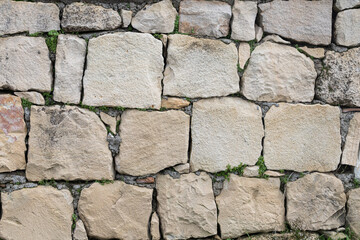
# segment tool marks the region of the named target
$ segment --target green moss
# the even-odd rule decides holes
[[[104,179],[100,179],[102,180],[96,180],[96,182],[100,183],[102,185],[107,184],[111,184],[115,182],[112,180]]]
[[[215,176],[221,176],[225,177],[225,179],[229,181],[230,179],[230,175],[231,173],[236,174],[240,176],[242,176],[245,168],[248,165],[240,163],[238,166],[232,167],[229,165],[227,165],[227,167],[225,171],[223,171],[215,173]]]
[[[42,180],[38,182],[38,185],[52,186],[52,187],[56,188],[56,186],[57,186],[55,181],[53,178],[50,180]]]
[[[258,159],[258,160],[256,164],[258,167],[259,165],[259,171],[258,171],[260,179],[261,178],[263,178],[268,179],[269,177],[269,176],[265,174],[265,172],[267,169],[266,165],[265,164],[264,157],[262,156],[261,155]]]
[[[354,188],[359,188],[360,186],[360,180],[355,178],[353,180]]]
[[[96,107],[92,106],[90,106],[82,104],[82,102],[80,102],[79,106],[82,108],[84,108],[96,113],[97,110]]]
[[[35,32],[37,33],[28,34],[28,36],[32,37],[36,37],[43,36],[43,34],[39,32]]]
[[[173,33],[175,34],[179,33],[179,15],[177,15],[175,21],[174,25],[174,29]]]
[[[46,92],[42,93],[42,94],[45,100],[45,105],[48,106],[53,104],[54,102],[52,92]]]
[[[31,108],[32,104],[31,102],[24,98],[21,98],[21,100],[23,108],[27,108],[25,107],[30,108]]]
[[[256,40],[252,40],[248,42],[250,46],[250,52],[251,54],[254,50],[256,46],[255,43],[256,45]]]
[[[74,230],[76,226],[77,216],[74,212],[72,215],[72,223],[73,221],[72,226],[72,230]]]
[[[52,53],[56,53],[57,44],[57,40],[58,38],[59,32],[55,30],[52,30],[48,32],[46,40],[45,40],[49,50]]]
[[[155,36],[154,37],[160,40],[164,37],[162,36],[164,35],[156,33],[151,35]]]

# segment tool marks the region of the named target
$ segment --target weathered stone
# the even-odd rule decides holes
[[[106,140],[107,132],[105,127],[96,114],[88,110],[76,107],[68,106],[61,107],[58,105],[50,107],[42,107],[32,106],[31,111],[31,130],[29,134],[29,144],[28,161],[26,169],[26,176],[28,180],[37,181],[44,179],[81,180],[106,179],[114,179],[114,173],[111,153],[108,148],[108,144]]]
[[[331,231],[321,231],[322,235],[323,236],[328,238],[326,239],[334,239],[341,240],[349,238],[345,234],[341,232]]]
[[[346,218],[346,221],[352,231],[359,237],[360,237],[360,188],[357,189],[349,190],[348,195],[347,208],[348,210]]]
[[[232,9],[233,18],[231,28],[232,26],[231,38],[242,41],[250,41],[255,39],[255,22],[258,10],[257,6],[257,2],[253,1],[247,1],[235,0],[234,5]]]
[[[250,57],[250,45],[247,43],[244,42],[239,44],[238,52],[239,56],[239,64],[240,68],[244,69],[246,63]]]
[[[237,98],[225,97],[227,98],[217,98],[202,100],[194,103],[191,129],[192,143],[192,148],[190,162],[192,171],[203,170],[210,172],[218,172],[226,169],[227,165],[237,166],[241,163],[249,165],[255,165],[262,150],[262,139],[264,135],[262,120],[262,115],[260,107],[250,102]]]
[[[161,238],[160,231],[160,227],[159,218],[156,212],[155,211],[152,215],[151,220],[151,232],[152,240],[160,240]]]
[[[250,238],[253,240],[296,240],[300,239],[307,240],[319,240],[320,236],[319,234],[310,232],[301,232],[294,230],[294,231],[283,233],[271,233],[261,234],[251,235]],[[249,240],[249,237],[250,236],[244,236],[237,239],[238,240]]]
[[[70,32],[96,31],[101,30],[111,30],[120,27],[122,22],[119,13],[114,10],[110,9],[103,8],[103,7],[85,3],[75,2],[68,5],[64,8],[63,13],[61,24],[64,30]]]
[[[24,120],[24,113],[20,98],[11,95],[5,94],[0,94],[0,172],[11,172],[17,170],[21,170],[25,169],[26,164],[25,157],[26,146],[25,145],[25,139],[27,132],[26,126]]]
[[[245,168],[243,174],[244,177],[257,177],[259,174],[259,166],[249,166]]]
[[[0,35],[17,33],[24,32],[28,32],[31,34],[38,32],[48,32],[52,30],[60,30],[59,8],[55,4],[51,3],[34,3],[22,1],[21,2],[15,1],[5,0],[0,1]]]
[[[262,39],[263,35],[263,29],[257,25],[255,25],[255,38],[256,42],[258,42]]]
[[[284,44],[289,45],[292,43],[283,39],[277,35],[269,35],[267,36],[262,40],[263,42],[270,41],[270,42]]]
[[[352,8],[359,6],[360,6],[360,0],[336,0],[334,6],[335,10],[340,11],[345,9]]]
[[[330,230],[344,225],[346,212],[345,208],[346,198],[342,182],[332,174],[312,173],[293,182],[287,183],[286,187],[287,211],[287,220],[292,229],[296,229],[313,231],[324,230]],[[330,145],[327,150],[331,149]]]
[[[284,1],[278,0],[266,3],[259,4],[260,14],[260,23],[263,27],[265,32],[279,35],[286,38],[301,42],[306,42],[315,45],[327,45],[331,43],[332,23],[332,0],[328,0],[310,1],[302,0]]]
[[[309,55],[315,58],[319,58],[320,59],[325,57],[325,49],[323,48],[309,48],[306,46],[302,47],[299,48],[302,50]]]
[[[335,42],[339,45],[347,46],[348,47],[355,46],[360,44],[360,9],[352,9],[344,11],[338,13],[336,18],[335,25]]]
[[[163,0],[161,1],[147,6],[138,12],[132,19],[131,23],[133,27],[141,32],[152,33],[169,33],[173,32],[175,20],[177,15],[177,11],[173,6],[171,0]]]
[[[269,176],[270,177],[280,177],[285,176],[285,174],[270,170],[266,170],[264,173],[264,174]]]
[[[55,101],[67,103],[72,103],[76,104],[80,103],[81,99],[82,84],[83,70],[85,61],[86,49],[86,42],[85,40],[74,35],[66,35],[62,34],[58,36],[58,41],[56,55],[55,71],[54,98]]]
[[[180,109],[186,107],[190,105],[190,102],[186,100],[179,98],[171,97],[167,97],[169,98],[162,98],[161,102],[161,106],[162,108],[173,109]]]
[[[225,96],[239,91],[239,79],[237,71],[238,54],[235,44],[226,44],[218,40],[204,39],[198,39],[193,37],[182,35],[170,35],[168,47],[167,63],[164,74],[164,95],[177,96],[185,96],[193,98],[200,97]]]
[[[340,120],[340,108],[327,105],[314,105],[292,104],[280,103],[278,107],[272,106],[265,116],[265,126],[264,155],[265,163],[268,169],[279,170],[283,169],[301,172],[306,171],[320,171],[324,172],[336,170],[340,161],[341,149]]]
[[[179,179],[174,179],[168,175],[158,175],[156,183],[158,207],[158,211],[161,221],[161,226],[164,239],[176,239],[199,238],[210,236],[217,233],[217,211],[214,199],[211,179],[206,173],[202,173],[198,176],[192,173],[181,175]]]
[[[120,147],[120,153],[116,158],[116,168],[118,172],[130,175],[137,176],[156,173],[165,168],[181,163],[186,163],[188,159],[187,154],[188,150],[189,132],[189,126],[190,116],[180,111],[148,112],[133,110],[127,110],[122,115],[122,120],[120,126],[120,133],[122,141]]]
[[[186,164],[181,164],[174,167],[174,170],[180,173],[180,174],[185,173],[189,173],[190,171],[190,164],[188,163],[184,163]]]
[[[257,101],[280,102],[278,101],[295,102],[311,102],[314,97],[314,92],[315,80],[317,76],[313,61],[305,55],[298,52],[295,48],[267,41],[256,47],[252,54],[241,81],[241,93],[248,99]]]
[[[154,177],[148,177],[144,178],[136,179],[136,182],[140,184],[153,184],[155,181]]]
[[[78,205],[79,214],[84,223],[88,233],[89,237],[103,239],[127,239],[131,240],[140,239],[148,239],[148,223],[152,210],[152,196],[153,190],[145,188],[129,185],[121,181],[116,181],[113,183],[102,185],[95,183],[88,188],[83,189],[81,193]]]
[[[31,91],[29,92],[14,92],[15,95],[21,98],[25,99],[30,102],[37,105],[44,105],[45,103],[45,101],[43,95],[37,92]]]
[[[184,0],[180,2],[180,5],[179,32],[205,36],[214,37],[218,38],[227,36],[229,31],[229,27],[231,15],[231,6],[224,2],[217,1],[195,0]]]
[[[2,213],[2,217],[0,223],[0,239],[57,239],[72,240],[71,231],[73,208],[73,199],[69,190],[58,190],[50,186],[39,186],[35,188],[26,188],[9,193],[1,193]]]
[[[271,179],[246,178],[231,174],[230,181],[224,181],[224,187],[220,195],[216,197],[216,201],[219,212],[218,220],[221,232],[221,237],[224,239],[238,237],[247,234],[262,232],[281,231],[285,229],[285,217],[284,196],[280,189],[280,179]]]
[[[316,82],[316,96],[321,100],[333,105],[350,106],[355,106],[360,107],[360,48],[354,48],[347,51],[348,52],[339,53],[332,51],[327,51],[323,64],[324,64],[322,73]]]
[[[76,226],[74,232],[73,239],[76,240],[88,240],[88,239],[85,227],[82,221],[80,220],[79,220],[76,222]]]
[[[121,106],[131,108],[154,108],[159,109],[161,104],[161,80],[163,77],[162,70],[163,72],[164,62],[162,54],[162,43],[149,34],[128,32],[122,33],[107,34],[96,38],[90,39],[88,48],[87,63],[87,67],[84,78],[84,95],[83,104],[90,105],[100,106],[104,105],[109,106]]]
[[[356,166],[357,164],[358,159],[360,159],[359,155],[360,149],[360,112],[354,114],[353,118],[351,119],[349,129],[347,134],[346,139],[345,145],[343,150],[341,163],[347,165]]]
[[[162,33],[160,41],[161,39],[162,42],[164,47],[166,48],[167,46],[168,39],[168,35],[163,34]]]
[[[52,80],[51,63],[49,56],[49,51],[44,38],[36,37],[14,36],[16,37],[0,38],[0,84],[0,89],[5,89],[21,91],[33,90],[44,91],[51,91]]]
[[[132,19],[132,11],[128,10],[121,9],[120,13],[122,18],[122,26],[123,28],[127,28],[130,24]]]
[[[100,112],[100,117],[103,122],[108,125],[109,125],[110,129],[113,133],[116,133],[117,120],[116,117],[113,117],[103,112]]]

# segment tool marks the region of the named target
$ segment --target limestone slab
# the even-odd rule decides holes
[[[299,48],[302,50],[309,55],[315,58],[317,58],[321,59],[325,57],[325,49],[323,48],[310,48],[306,46],[302,47]]]
[[[131,24],[132,16],[133,12],[129,10],[127,10],[121,9],[120,14],[122,18],[122,27],[126,28]]]
[[[162,98],[161,102],[161,106],[162,108],[173,109],[180,109],[186,107],[190,105],[190,102],[186,100],[179,98],[171,97],[167,97],[169,98]]]
[[[358,159],[360,159],[359,155],[360,149],[360,113],[355,113],[353,117],[350,122],[350,124],[346,138],[346,140],[345,145],[343,150],[341,163],[346,165],[350,165],[355,167],[357,164]]]
[[[335,10],[340,11],[345,9],[354,8],[358,6],[360,6],[360,0],[336,0],[334,6]]]
[[[335,42],[339,45],[350,47],[352,46],[356,46],[360,44],[360,9],[349,9],[351,10],[346,10],[338,13],[336,18],[335,25]]]
[[[44,105],[45,103],[45,101],[43,95],[37,92],[33,91],[28,91],[30,92],[14,92],[15,95],[21,98],[25,99],[30,102],[37,105]]]
[[[248,43],[242,42],[244,43],[240,43],[238,48],[239,60],[239,64],[240,68],[244,69],[246,63],[250,57],[250,45]]]
[[[356,188],[358,189],[353,189],[348,192],[348,198],[347,205],[348,213],[347,211],[346,221],[352,231],[358,236],[360,236],[360,188]]]
[[[255,39],[255,22],[258,10],[257,2],[253,1],[247,1],[235,0],[233,5],[232,12],[233,17],[231,26],[232,30],[231,34],[231,38],[242,41],[250,41]]]
[[[76,222],[76,226],[74,231],[73,238],[75,240],[88,240],[88,239],[85,227],[82,221],[83,220],[79,220]]]

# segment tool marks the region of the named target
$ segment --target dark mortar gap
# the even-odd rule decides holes
[[[86,46],[85,61],[84,60],[83,72],[81,82],[81,95],[80,100],[81,104],[83,102],[84,92],[84,77],[87,66],[87,62],[88,48],[89,44],[87,40]]]

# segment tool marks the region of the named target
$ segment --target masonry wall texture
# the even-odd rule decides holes
[[[0,0],[0,240],[100,240],[254,239],[360,239],[360,0],[354,0],[272,0],[247,1],[235,0],[131,0],[127,2],[108,0],[89,0],[78,2],[67,0],[14,1]]]

